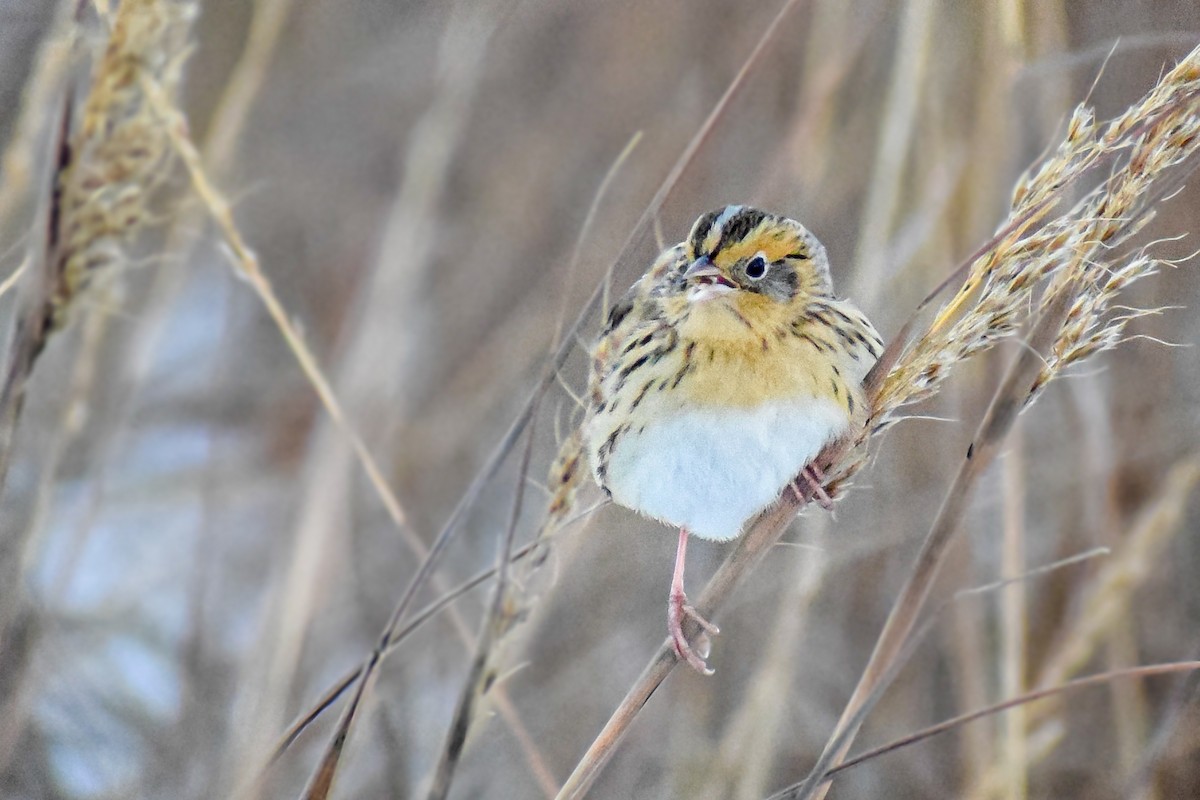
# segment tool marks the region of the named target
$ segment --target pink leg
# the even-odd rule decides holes
[[[713,635],[719,634],[719,629],[699,615],[692,606],[688,604],[684,588],[684,571],[688,531],[681,528],[679,538],[668,607],[668,622],[669,632],[676,655],[702,674],[709,675],[714,674],[704,660],[694,649],[684,634],[682,625],[686,617],[694,620],[705,633]]]
[[[825,477],[822,471],[814,462],[805,467],[800,476],[808,485],[812,491],[813,498],[820,507],[828,511],[833,508],[833,501],[823,487]],[[791,487],[797,498],[802,501],[805,499],[794,481]]]

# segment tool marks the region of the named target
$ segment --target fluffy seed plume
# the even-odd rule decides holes
[[[51,284],[47,310],[51,330],[63,327],[73,302],[101,271],[121,260],[123,251],[150,222],[149,200],[168,174],[169,141],[161,123],[151,111],[143,87],[147,79],[173,93],[177,87],[191,20],[195,15],[194,3],[177,0],[123,0],[115,12],[107,45],[95,65],[75,130],[68,130],[59,157],[57,182],[52,203],[49,260]]]
[[[190,22],[195,16],[194,0],[123,0],[112,18],[104,50],[94,60],[87,92],[65,91],[54,128],[47,210],[44,216],[44,236],[34,246],[29,261],[34,273],[16,320],[0,392],[0,490],[5,483],[17,421],[21,413],[26,384],[50,337],[68,323],[73,306],[96,278],[125,259],[127,248],[151,222],[150,198],[168,176],[169,137],[161,121],[154,114],[145,90],[150,85],[172,93],[177,88]],[[85,40],[73,30],[67,40],[81,45]]]
[[[1143,249],[1130,253],[1122,248],[1153,216],[1153,206],[1171,186],[1172,169],[1196,153],[1200,125],[1200,47],[1178,64],[1138,103],[1105,125],[1097,125],[1092,109],[1081,104],[1072,115],[1065,138],[1053,154],[1018,180],[1008,217],[1000,227],[994,245],[974,262],[960,290],[940,311],[928,331],[905,352],[882,382],[876,401],[873,422],[876,429],[895,421],[897,410],[932,395],[954,365],[986,350],[998,341],[1014,334],[1053,298],[1066,291],[1071,298],[1070,311],[1030,400],[1064,369],[1122,341],[1126,321],[1145,312],[1136,311],[1116,318],[1110,316],[1116,296],[1133,282],[1154,272],[1160,263]],[[1110,175],[1067,210],[1054,217],[1063,190],[1093,168],[1112,161]]]

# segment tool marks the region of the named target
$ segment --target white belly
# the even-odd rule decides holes
[[[739,536],[745,523],[772,502],[824,445],[844,432],[849,423],[845,409],[830,401],[810,400],[798,402],[765,404],[751,409],[679,411],[645,427],[643,432],[630,431],[620,441],[610,459],[606,482],[615,502],[707,539],[728,540]]]

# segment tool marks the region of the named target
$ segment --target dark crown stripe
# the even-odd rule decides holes
[[[723,226],[720,239],[713,253],[719,252],[731,245],[742,240],[769,216],[759,209],[747,208],[732,216]]]
[[[703,243],[714,223],[722,213],[723,209],[710,212],[700,217],[694,226],[690,245],[694,257],[698,258],[706,253],[703,252]]]

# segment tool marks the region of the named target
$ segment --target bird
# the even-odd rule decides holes
[[[679,529],[675,564],[668,602],[668,633],[676,656],[703,674],[713,674],[706,661],[708,636],[720,631],[690,605],[683,586],[688,536],[729,542],[742,534],[748,523],[790,489],[799,495],[802,481],[824,508],[832,507],[822,473],[813,460],[825,446],[862,428],[869,414],[862,381],[883,350],[882,340],[870,321],[853,304],[834,295],[826,249],[808,229],[793,219],[744,205],[728,205],[698,217],[685,240],[664,250],[612,308],[593,347],[582,433],[584,452],[596,483],[614,503]],[[703,653],[687,639],[682,627],[688,618],[700,625]]]

